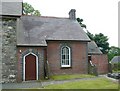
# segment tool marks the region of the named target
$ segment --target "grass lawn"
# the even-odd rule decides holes
[[[55,75],[50,77],[51,80],[67,80],[71,79],[84,78],[91,78],[96,77],[96,76],[84,74],[75,74],[73,75]]]
[[[44,88],[47,89],[118,89],[118,83],[112,82],[111,80],[104,78],[97,78],[99,79],[91,80],[83,80],[75,82],[72,82],[61,84],[49,85]]]
[[[114,71],[114,70],[111,72],[116,73],[120,73],[120,70]]]

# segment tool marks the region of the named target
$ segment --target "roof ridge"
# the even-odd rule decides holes
[[[64,19],[70,19],[67,17],[62,17],[50,16],[41,16],[29,15],[22,15],[20,16],[24,16],[37,17],[47,18],[51,18]]]

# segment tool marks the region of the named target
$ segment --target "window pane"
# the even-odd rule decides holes
[[[62,60],[62,65],[64,65],[64,60]]]
[[[69,55],[66,55],[68,56],[68,60],[69,58],[70,60]]]
[[[65,55],[62,55],[62,59],[65,59]]]
[[[69,54],[69,50],[70,49],[66,48],[66,54]]]
[[[66,54],[66,59],[67,61],[68,57]]]
[[[68,65],[68,60],[66,58],[66,65]]]
[[[66,54],[66,48],[64,48],[64,54]]]
[[[64,47],[62,50],[62,54],[64,55]]]
[[[68,66],[69,64],[69,59],[68,61]]]
[[[62,66],[63,64],[63,59],[62,61]]]

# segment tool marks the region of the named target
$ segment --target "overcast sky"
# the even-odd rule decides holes
[[[32,5],[35,9],[39,10],[42,16],[47,16],[64,17],[68,17],[68,13],[70,10],[71,9],[76,9],[76,17],[79,17],[83,19],[84,21],[83,23],[87,25],[87,30],[94,34],[102,33],[107,36],[108,36],[109,40],[110,46],[118,46],[118,1],[120,0],[23,0],[23,2],[27,2]]]

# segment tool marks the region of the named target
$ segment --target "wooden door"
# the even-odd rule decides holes
[[[29,54],[29,55],[25,57],[25,81],[32,80],[36,80],[36,56],[35,56],[31,54]]]

